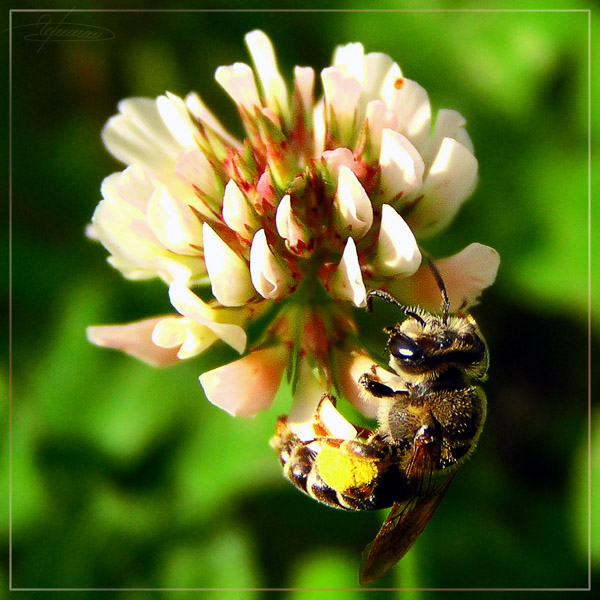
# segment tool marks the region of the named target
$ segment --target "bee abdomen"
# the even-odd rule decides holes
[[[304,442],[291,432],[286,420],[282,419],[279,423],[277,435],[273,438],[272,443],[279,455],[285,477],[301,491],[318,501],[331,507],[353,511],[376,510],[389,507],[408,490],[406,479],[398,467],[393,449],[374,439],[369,442],[354,440],[316,439]]]

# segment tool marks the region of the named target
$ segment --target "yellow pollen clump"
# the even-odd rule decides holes
[[[319,453],[316,458],[316,464],[319,474],[326,484],[335,490],[342,492],[350,488],[354,488],[369,484],[378,476],[378,470],[376,465],[373,461],[358,456],[354,454],[350,454],[341,449],[325,446]]]

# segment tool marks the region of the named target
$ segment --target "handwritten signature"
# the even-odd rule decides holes
[[[15,29],[22,27],[35,27],[37,31],[24,36],[25,40],[39,43],[38,52],[49,42],[93,42],[110,40],[115,38],[115,34],[110,30],[99,26],[87,24],[66,22],[66,20],[73,11],[69,11],[60,21],[53,21],[51,14],[43,14],[36,23],[22,25],[12,28]]]

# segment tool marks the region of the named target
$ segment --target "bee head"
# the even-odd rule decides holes
[[[370,290],[367,295],[367,310],[372,310],[372,297],[379,297],[398,306],[408,318],[400,324],[385,330],[389,334],[388,345],[390,356],[390,365],[398,375],[412,375],[415,381],[436,379],[441,373],[454,369],[475,380],[484,380],[489,362],[487,346],[472,315],[462,314],[451,315],[449,298],[442,278],[433,261],[429,259],[428,264],[437,283],[442,296],[441,316],[435,315],[420,308],[404,306],[388,293],[380,290]]]
[[[452,369],[459,371],[468,377],[477,380],[484,379],[489,363],[487,347],[474,319],[469,315],[451,315],[439,317],[421,310],[418,318],[410,317],[400,324],[386,330],[389,334],[388,347],[390,354],[390,366],[399,374],[418,376],[425,380],[431,380]]]

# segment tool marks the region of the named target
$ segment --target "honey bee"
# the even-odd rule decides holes
[[[358,381],[366,396],[378,401],[378,427],[373,431],[358,427],[339,427],[335,420],[343,417],[334,409],[335,399],[327,393],[323,396],[312,422],[313,438],[302,440],[294,433],[286,417],[280,417],[272,444],[277,451],[286,477],[300,490],[326,505],[347,510],[373,510],[392,507],[377,536],[365,549],[359,573],[361,586],[373,582],[389,571],[408,551],[434,514],[459,467],[473,451],[483,427],[486,413],[486,397],[479,384],[485,380],[489,362],[488,349],[474,319],[466,313],[450,314],[447,292],[437,269],[430,260],[430,266],[442,293],[442,315],[436,315],[422,309],[404,306],[383,290],[370,290],[367,295],[367,310],[372,310],[373,297],[381,298],[398,306],[407,317],[403,322],[385,330],[388,335],[389,365],[403,383],[397,390],[379,380],[375,364],[370,372],[362,375]]]

